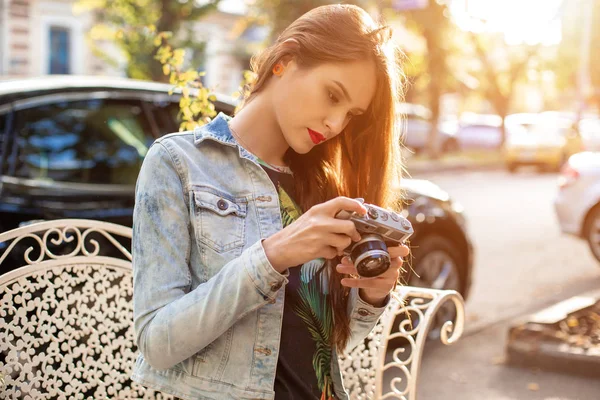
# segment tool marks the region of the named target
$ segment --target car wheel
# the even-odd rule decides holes
[[[444,237],[436,235],[432,235],[424,238],[412,252],[413,256],[413,261],[412,270],[409,276],[408,284],[412,286],[423,287],[444,290],[455,290],[462,293],[466,279],[464,275],[464,268],[461,263],[461,259],[460,252],[454,244],[448,239]],[[438,311],[429,333],[429,337],[435,339],[439,338],[442,325],[447,321],[453,321],[456,315],[456,311],[452,303],[444,304]]]
[[[600,206],[596,206],[591,212],[587,220],[586,224],[585,233],[585,237],[588,243],[590,249],[595,258],[600,262]]]

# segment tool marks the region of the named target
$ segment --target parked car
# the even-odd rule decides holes
[[[500,116],[491,114],[480,114],[465,112],[460,117],[456,131],[455,136],[458,146],[462,150],[471,150],[475,149],[482,150],[495,150],[500,148],[501,142],[501,130],[502,120]]]
[[[558,180],[558,191],[554,200],[555,210],[560,227],[563,233],[569,234],[586,240],[593,255],[600,263],[600,152],[583,152],[571,156],[563,168]]]
[[[68,76],[0,82],[0,219],[0,231],[5,231],[33,221],[66,218],[95,219],[131,226],[134,202],[134,188],[141,163],[150,145],[157,137],[178,130],[179,123],[177,119],[179,95],[169,95],[170,85],[124,79]],[[427,181],[413,181],[406,179],[403,187],[410,202],[407,209],[416,232],[411,242],[414,249],[413,267],[420,277],[418,283],[413,275],[406,278],[424,286],[457,289],[466,297],[470,286],[473,252],[460,206],[451,200],[446,192]],[[217,96],[216,111],[233,114],[236,102],[225,96]]]
[[[431,111],[427,108],[421,105],[408,103],[401,103],[399,107],[399,113],[402,117],[404,122],[403,137],[402,143],[407,147],[417,153],[424,151],[427,146],[432,124],[431,121]],[[447,153],[458,150],[458,144],[454,135],[454,126],[441,118],[437,125],[437,144],[442,152]]]
[[[578,126],[582,139],[584,147],[586,151],[600,151],[600,118],[585,118],[580,121]]]
[[[573,122],[569,119],[557,116],[551,116],[540,114],[527,121],[527,125],[516,123],[507,126],[508,137],[504,147],[504,157],[506,165],[509,171],[513,172],[519,167],[525,165],[533,165],[542,170],[551,170],[558,171],[570,156],[583,150],[583,143],[580,135],[574,127]]]

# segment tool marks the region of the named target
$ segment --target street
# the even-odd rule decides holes
[[[419,400],[457,399],[464,400],[538,400],[595,400],[600,398],[600,382],[594,379],[514,367],[505,364],[504,353],[508,328],[512,321],[569,297],[591,290],[600,288],[600,265],[591,255],[585,242],[561,234],[552,206],[552,201],[556,188],[556,174],[538,174],[534,171],[523,171],[512,175],[502,171],[487,172],[447,173],[414,177],[429,179],[438,184],[464,206],[476,252],[472,293],[466,305],[467,317],[465,333],[456,345],[446,346],[431,343],[426,349],[419,384]]]
[[[467,330],[504,319],[531,312],[566,297],[600,287],[600,264],[593,257],[584,241],[561,234],[552,203],[557,187],[557,174],[539,174],[534,170],[524,170],[513,175],[503,171],[460,173],[445,173],[427,176],[414,176],[418,178],[428,179],[439,185],[464,206],[470,234],[475,248],[475,259],[473,285],[467,305]]]

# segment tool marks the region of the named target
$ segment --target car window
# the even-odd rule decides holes
[[[16,113],[16,125],[18,153],[15,175],[22,178],[67,182],[114,184],[135,184],[141,163],[153,139],[140,102],[132,100],[90,99],[86,100],[57,102],[21,110]]]
[[[180,110],[179,105],[178,98],[174,97],[173,98],[156,100],[148,103],[149,109],[158,129],[160,136],[170,133],[179,131],[182,120],[178,115]],[[222,112],[227,115],[232,115],[232,110],[228,105],[215,102],[214,104],[216,113]]]
[[[180,121],[178,117],[179,109],[179,105],[177,101],[163,100],[159,100],[149,103],[151,113],[155,121],[160,136],[179,131]]]
[[[6,114],[0,114],[0,175],[4,169],[4,164],[6,160],[7,156],[7,152],[5,148],[6,143],[7,139],[7,133],[5,133],[6,125]]]
[[[1,114],[0,115],[0,151],[3,149],[2,145],[4,141],[5,133],[5,127],[6,121],[5,123],[6,118],[5,115]]]

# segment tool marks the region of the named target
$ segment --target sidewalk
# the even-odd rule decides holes
[[[500,152],[486,151],[473,152],[458,153],[445,155],[436,160],[432,160],[423,155],[406,155],[406,168],[411,177],[419,174],[448,172],[473,171],[493,170],[504,168]]]
[[[510,366],[505,363],[505,346],[509,328],[515,321],[506,321],[491,326],[480,331],[464,336],[455,344],[450,346],[434,343],[429,344],[426,349],[419,380],[418,400],[600,400],[600,380],[573,375],[540,371],[535,369]]]

